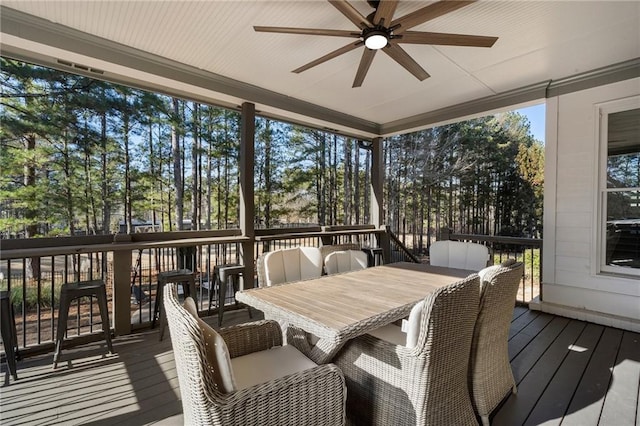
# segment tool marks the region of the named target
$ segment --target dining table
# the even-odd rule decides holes
[[[439,288],[448,285],[477,272],[473,271],[406,262],[398,262],[345,273],[323,276],[318,278],[281,284],[269,287],[247,289],[236,293],[236,300],[264,312],[266,318],[278,320],[288,328],[302,332],[294,339],[288,334],[288,343],[294,345],[317,364],[328,363],[348,340],[407,317],[414,305]],[[300,336],[305,333],[315,336],[311,341],[301,341]]]

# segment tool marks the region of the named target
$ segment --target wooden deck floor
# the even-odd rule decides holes
[[[493,416],[493,425],[603,425],[610,426],[633,425],[640,426],[640,413],[638,406],[640,387],[640,338],[638,334],[532,311],[517,307],[512,324],[509,347],[513,370],[518,384],[518,394],[510,396]],[[0,421],[1,425],[39,425],[64,424],[109,425],[182,424],[178,385],[169,338],[159,343],[157,329],[147,332],[118,338],[113,342],[117,355],[105,356],[105,345],[98,343],[64,351],[58,369],[51,371],[52,355],[34,357],[19,362],[18,381],[13,381],[3,369],[4,383],[0,388],[1,398]],[[249,320],[245,310],[225,313],[225,325]]]

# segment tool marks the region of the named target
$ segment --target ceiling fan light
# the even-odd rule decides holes
[[[370,49],[374,50],[378,50],[383,48],[387,45],[388,41],[386,36],[380,33],[373,33],[375,34],[368,35],[365,39],[365,46]]]

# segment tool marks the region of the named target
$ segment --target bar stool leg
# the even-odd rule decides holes
[[[224,309],[225,302],[227,290],[227,280],[226,273],[222,278],[220,275],[220,271],[216,274],[216,278],[218,285],[219,292],[218,309],[218,326],[221,327],[222,325]]]
[[[65,291],[61,291],[60,295],[60,299],[59,312],[56,336],[56,343],[54,355],[53,360],[53,369],[56,369],[60,354],[61,354],[64,337],[66,330],[68,315],[70,304],[70,299],[68,295]]]
[[[98,290],[97,295],[98,302],[101,318],[103,331],[108,348],[109,349],[109,353],[113,354],[114,352],[111,339],[110,325],[108,313],[108,306],[106,294],[106,290],[104,287],[100,290]]]
[[[198,302],[197,293],[195,282],[195,280],[192,276],[188,281],[188,296],[192,297],[197,307]],[[186,291],[185,294],[187,294]],[[184,288],[184,283],[183,286]]]
[[[235,298],[235,293],[239,291],[239,274],[235,274],[231,277],[232,279],[233,289],[234,293],[234,297],[236,308],[239,304],[239,303]],[[250,306],[246,305],[247,306],[248,314],[250,319],[253,319],[251,308]]]
[[[155,301],[154,306],[154,311],[152,319],[152,323],[151,327],[154,328],[156,324],[156,318],[157,318],[162,305],[162,301],[163,293],[164,282],[162,282],[159,278],[157,285]]]
[[[158,320],[160,324],[159,329],[159,341],[162,341],[163,339],[165,328],[167,324],[167,320],[163,304],[164,285],[167,284],[163,282],[162,286],[159,286],[159,290],[160,295],[156,297],[156,301],[159,305],[159,316]],[[154,317],[155,320],[155,314]],[[152,326],[153,328],[153,323]]]
[[[6,358],[10,374],[13,376],[14,380],[18,380],[16,360],[17,356],[17,352],[15,349],[17,346],[17,341],[15,323],[13,316],[14,315],[11,303],[8,296],[2,299],[0,332],[4,346]]]
[[[208,305],[207,316],[210,316],[211,312],[211,308],[213,299],[213,295],[214,287],[217,283],[217,278],[213,278],[213,282],[212,283],[211,278],[209,275],[209,279],[208,300]],[[214,267],[214,269],[213,274],[217,277],[218,272],[217,271],[217,267]]]

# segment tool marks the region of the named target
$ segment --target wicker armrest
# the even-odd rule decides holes
[[[221,414],[221,424],[236,425],[259,424],[268,425],[345,425],[345,415],[346,388],[343,373],[334,364],[326,364],[264,383],[260,384],[223,396],[225,400]]]
[[[263,320],[236,325],[220,329],[219,333],[224,339],[229,351],[230,357],[233,358],[255,352],[269,349],[275,346],[282,346],[283,342],[282,331],[277,321],[269,320]]]

